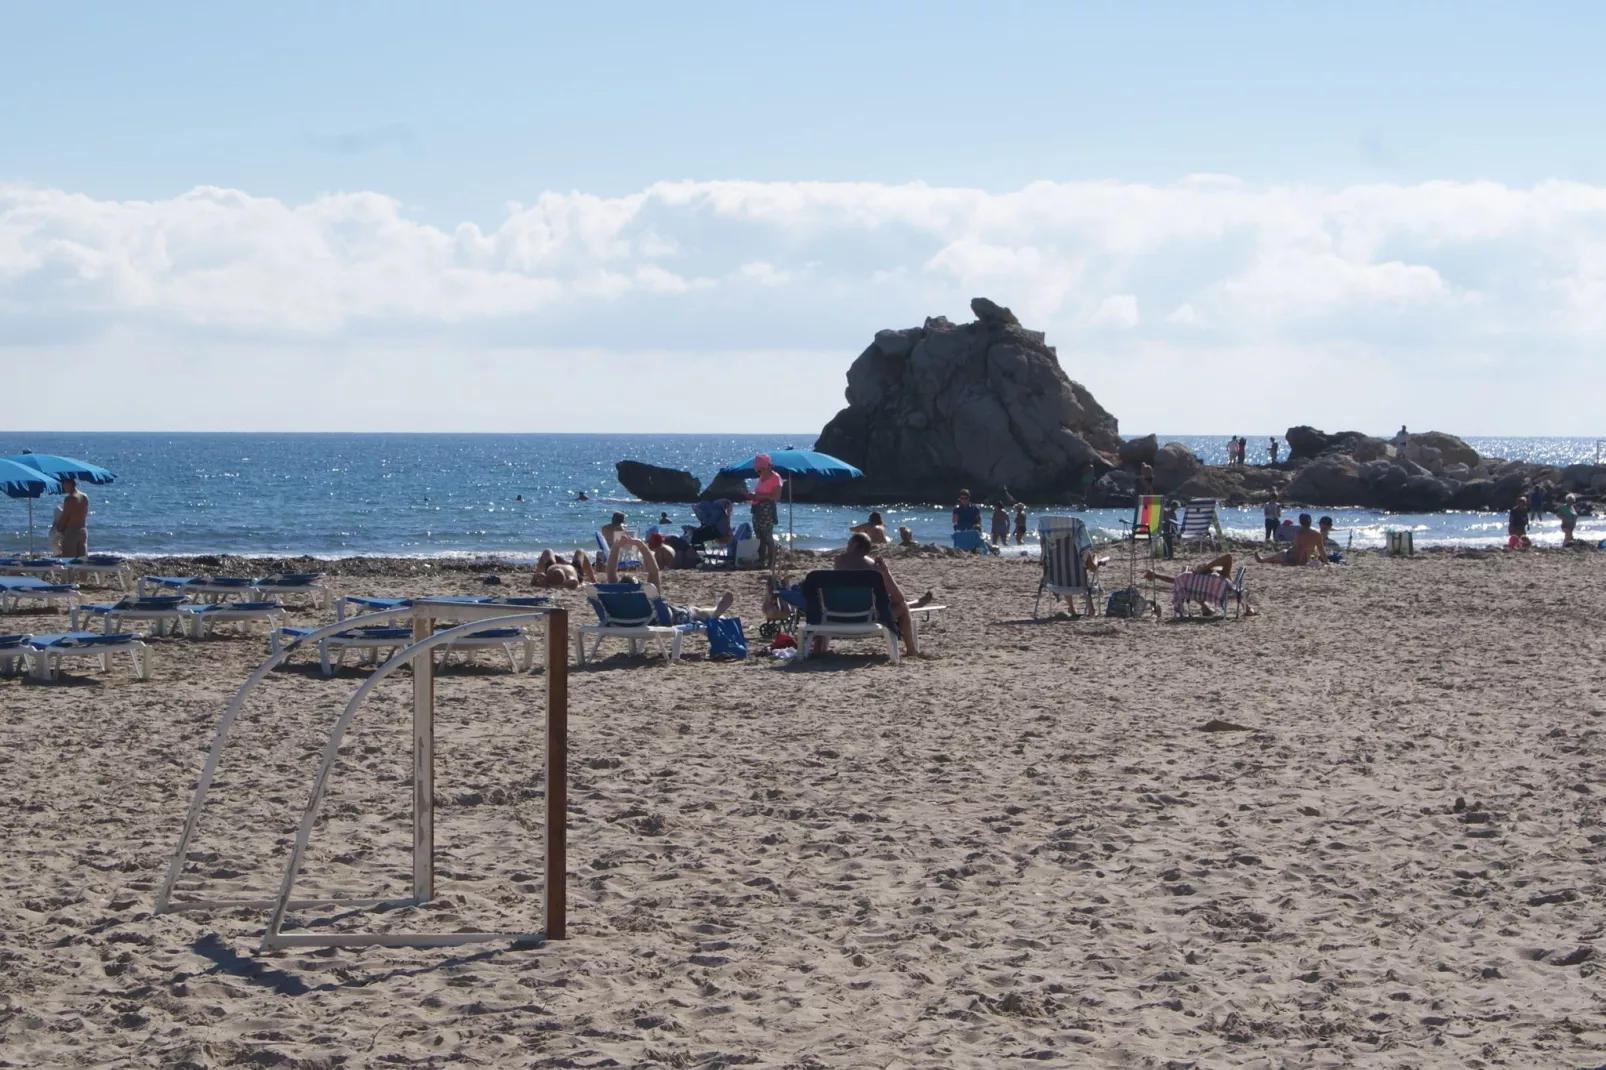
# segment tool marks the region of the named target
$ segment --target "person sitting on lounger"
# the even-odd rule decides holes
[[[648,582],[663,592],[662,579],[657,557],[648,544],[626,534],[614,541],[607,565],[606,576],[609,583],[619,583],[619,562],[624,549],[633,549],[638,552],[643,562]],[[708,608],[691,605],[678,605],[666,602],[670,610],[672,624],[682,624],[722,617],[729,609],[734,600],[734,594],[727,590],[721,596],[716,605]]]
[[[867,522],[851,527],[849,532],[866,534],[873,544],[887,544],[889,541],[885,525],[880,513],[872,511],[869,515]]]
[[[1303,512],[1299,517],[1299,525],[1295,532],[1293,544],[1288,550],[1264,556],[1257,551],[1255,558],[1258,563],[1304,565],[1313,560],[1325,566],[1329,565],[1321,534],[1313,527],[1311,515]]]
[[[601,528],[602,537],[609,547],[613,546],[620,535],[626,533],[625,521],[626,517],[623,512],[616,512],[612,514],[611,522]]]
[[[906,653],[912,656],[917,653],[914,626],[908,603],[882,557],[870,557],[872,546],[867,535],[856,532],[850,538],[846,549],[834,559],[833,568],[840,570],[873,570],[881,574],[902,639]],[[800,586],[782,587],[771,583],[767,591],[764,609],[767,619],[778,619],[786,614],[781,603],[787,603],[801,610],[806,608],[806,601]],[[823,638],[817,641],[816,650],[824,650]],[[931,598],[929,594],[920,601],[922,605]]]

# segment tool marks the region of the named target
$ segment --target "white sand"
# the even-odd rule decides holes
[[[938,558],[900,559],[894,567],[912,593],[932,588],[952,607],[921,659],[890,667],[865,645],[804,667],[615,659],[572,675],[570,940],[531,950],[313,951],[254,956],[262,913],[152,916],[152,899],[224,700],[264,654],[261,641],[160,642],[154,682],[132,682],[126,663],[49,686],[1,680],[0,1057],[16,1066],[382,1065],[995,1067],[1034,1058],[1056,1066],[1596,1066],[1606,1063],[1606,875],[1602,558],[1560,552],[1390,561],[1367,555],[1345,570],[1249,568],[1264,615],[1241,623],[1029,622],[1035,564]],[[343,918],[336,929],[532,927],[539,915],[542,678],[511,676],[488,660],[440,678],[440,897],[425,908]],[[272,678],[231,748],[188,875],[209,890],[269,889],[302,806],[325,729],[363,674],[326,681],[304,665]],[[386,682],[350,738],[301,887],[360,895],[405,892],[408,860],[407,678]],[[478,575],[357,562],[334,583],[351,593],[478,591]],[[674,593],[709,604],[726,577],[675,574]],[[737,608],[756,632],[758,579],[739,576]],[[66,627],[61,616],[10,618],[36,632]],[[1219,718],[1249,731],[1200,731]]]

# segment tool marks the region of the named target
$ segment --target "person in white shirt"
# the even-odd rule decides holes
[[[1268,543],[1274,541],[1281,516],[1282,509],[1278,495],[1274,491],[1263,507],[1263,511],[1265,527],[1265,538]]]

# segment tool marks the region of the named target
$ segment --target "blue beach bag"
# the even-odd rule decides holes
[[[707,631],[711,658],[718,659],[745,660],[748,656],[748,647],[741,620],[736,617],[725,616],[705,621]]]

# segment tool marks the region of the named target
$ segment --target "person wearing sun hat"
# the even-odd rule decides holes
[[[778,503],[784,483],[782,477],[773,467],[771,456],[767,453],[760,453],[753,459],[757,475],[750,500],[753,529],[760,543],[760,564],[765,567],[774,568],[776,549],[773,530],[778,522]]]

